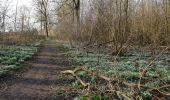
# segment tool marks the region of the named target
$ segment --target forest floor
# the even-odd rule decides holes
[[[66,43],[58,43],[52,40],[47,40],[41,45],[39,50],[31,60],[25,62],[20,66],[22,66],[15,74],[11,74],[4,78],[0,78],[0,100],[74,100],[74,98],[77,100],[82,100],[80,94],[84,94],[85,92],[81,85],[77,80],[70,76],[62,75],[60,71],[70,70],[71,69],[82,67],[91,71],[99,71],[99,73],[108,77],[112,77],[115,76],[130,83],[137,83],[140,77],[140,73],[141,69],[145,69],[150,62],[154,61],[152,68],[146,74],[142,81],[145,86],[154,88],[158,86],[169,85],[170,81],[170,52],[167,50],[158,57],[157,56],[164,48],[160,49],[162,50],[157,50],[158,54],[157,52],[153,57],[151,51],[141,52],[136,49],[130,50],[123,56],[117,57],[107,54],[103,53],[99,54],[96,52],[88,53],[82,50],[78,51],[74,48],[72,48]],[[85,73],[79,73],[81,78],[85,81],[92,84],[96,84],[96,82],[100,82],[94,77],[89,76]],[[149,98],[153,97],[154,93],[152,91],[151,93],[147,91],[139,91],[140,95],[145,98]],[[21,52],[21,53],[10,54],[16,56],[22,54],[22,48],[18,47],[20,49],[15,49],[11,51],[5,54],[6,57],[8,53],[16,51]],[[130,89],[122,87],[125,93],[129,96],[131,92],[137,92]],[[98,94],[91,94],[93,98],[98,98],[102,92],[91,91],[98,93]],[[4,49],[2,54],[9,49]],[[24,58],[27,54],[27,51],[25,55],[23,52]],[[168,90],[161,90],[169,92],[169,86]],[[26,49],[26,52],[28,48],[24,48],[23,51]],[[154,60],[155,56],[158,59]],[[105,99],[108,100],[114,100],[112,99]],[[167,98],[163,96],[162,98]],[[11,56],[7,57],[10,58]],[[102,85],[106,86],[105,84]],[[4,61],[4,59],[1,60]],[[13,65],[13,59],[12,62]]]
[[[55,42],[50,41],[46,41],[41,47],[39,52],[35,55],[31,61],[26,62],[23,66],[26,66],[20,70],[14,75],[12,75],[6,78],[1,79],[0,82],[0,100],[52,100],[71,100],[75,94],[73,93],[66,93],[71,89],[70,87],[70,83],[74,80],[70,79],[61,77],[61,76],[60,72],[64,70],[72,69],[70,64],[71,64],[64,55],[64,50],[61,49],[63,48],[59,46],[57,47]]]

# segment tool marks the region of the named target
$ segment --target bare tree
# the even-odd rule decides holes
[[[21,32],[23,32],[27,30],[29,26],[29,21],[28,23],[29,19],[29,15],[30,17],[29,12],[30,14],[29,8],[25,6],[21,6],[20,10],[19,8],[20,14],[20,27],[21,25],[20,29],[21,27]]]
[[[41,23],[41,28],[42,26],[42,22],[44,24],[44,28],[46,33],[47,38],[49,35],[49,31],[48,27],[49,23],[49,0],[34,0],[35,6],[36,6],[36,10],[40,17],[39,19]]]
[[[14,29],[16,33],[17,30],[17,20],[18,8],[18,0],[17,1],[15,12],[15,16],[14,25]]]
[[[78,42],[86,43],[87,45],[102,44],[110,44],[115,48],[115,53],[120,52],[120,49],[129,42],[134,44],[143,46],[148,44],[161,45],[169,43],[170,24],[170,0],[161,0],[163,1],[157,0],[90,0],[86,1],[74,0],[58,0],[57,2],[62,4],[56,7],[63,9],[59,11],[60,15],[57,17],[61,19],[60,20],[57,26],[62,26],[62,27],[67,25],[67,29],[63,28],[68,34],[68,36],[71,36],[73,41]],[[70,15],[68,12],[73,15],[73,21],[69,20]],[[86,8],[83,12],[82,8],[83,4],[86,4]],[[73,28],[72,24],[74,22],[75,26]],[[62,12],[67,12],[64,14],[60,14]],[[72,33],[77,33],[75,34],[69,34]],[[62,28],[60,27],[59,30]]]
[[[76,27],[76,35],[80,34],[80,0],[73,0],[73,4],[74,10],[73,14],[76,14],[74,15],[76,18],[76,23],[75,21]]]
[[[7,1],[4,1],[1,7],[0,14],[1,12],[1,26],[0,26],[3,32],[7,31],[6,30],[6,18],[8,17],[9,19],[8,13],[10,5],[11,2],[9,0],[5,0]]]

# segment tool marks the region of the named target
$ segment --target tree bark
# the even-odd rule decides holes
[[[76,23],[76,34],[77,36],[80,32],[80,0],[73,0],[75,12],[76,21],[75,25]]]

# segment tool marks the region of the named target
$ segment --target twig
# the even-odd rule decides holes
[[[165,92],[165,91],[163,92],[160,90],[168,87],[170,87],[170,85],[165,85],[158,88],[154,88],[143,85],[138,83],[139,84],[131,83],[115,78],[113,79],[111,79],[105,76],[101,75],[98,73],[93,72],[88,70],[84,68],[78,68],[74,70],[68,70],[60,72],[63,74],[70,74],[76,78],[87,90],[86,96],[87,94],[89,98],[90,96],[89,97],[90,93],[90,90],[92,86],[93,85],[91,85],[88,83],[83,82],[83,80],[78,77],[78,74],[81,72],[86,72],[88,75],[97,77],[101,79],[102,80],[106,81],[108,83],[107,87],[108,85],[109,90],[107,90],[104,92],[103,93],[109,92],[113,93],[117,93],[115,94],[120,95],[129,100],[130,100],[132,99],[125,94],[127,93],[124,93],[117,90],[121,90],[120,89],[116,90],[115,88],[116,88],[123,85],[126,87],[132,88],[135,89],[140,86],[140,91],[141,89],[141,88],[146,90],[149,91],[153,91],[155,90],[164,95],[169,96],[170,96],[170,93]],[[119,84],[117,85],[116,86],[111,83],[115,83]],[[101,91],[101,90],[94,86],[97,90]],[[142,80],[142,77],[141,78]]]
[[[144,76],[151,68],[150,67],[154,62],[156,60],[168,49],[169,49],[170,46],[169,45],[166,49],[162,50],[156,58],[150,62],[140,74],[140,78],[138,82],[138,89],[140,89],[141,85],[142,76],[143,78]]]

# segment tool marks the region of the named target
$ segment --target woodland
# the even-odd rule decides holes
[[[169,100],[170,98],[170,0],[31,0],[31,6],[19,5],[19,1],[17,0],[16,4],[11,3],[14,0],[0,0],[0,100]]]

